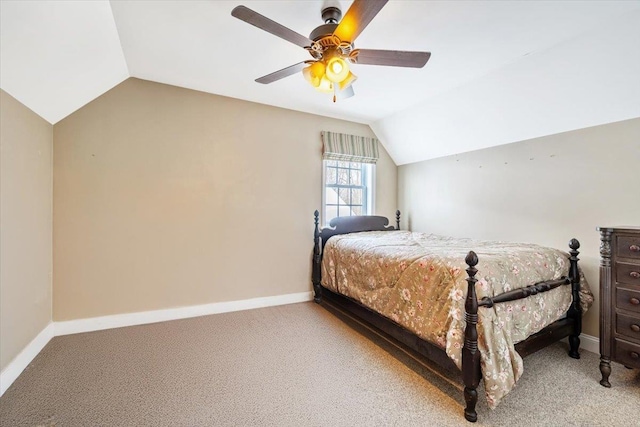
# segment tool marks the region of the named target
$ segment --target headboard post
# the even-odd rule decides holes
[[[567,313],[567,317],[574,319],[574,329],[569,338],[570,349],[569,352],[569,356],[576,359],[580,358],[579,352],[581,328],[582,320],[582,310],[580,302],[580,275],[578,267],[578,259],[580,244],[578,240],[574,238],[569,242],[570,252],[569,262],[570,262],[569,278],[571,282],[572,294],[572,303]]]
[[[314,290],[314,301],[320,304],[322,295],[321,280],[321,250],[320,246],[321,244],[319,224],[319,214],[318,210],[315,210],[314,215],[315,230],[314,231],[314,243],[312,267],[312,282]]]
[[[401,212],[398,210],[396,210],[396,230],[400,230],[400,218]]]

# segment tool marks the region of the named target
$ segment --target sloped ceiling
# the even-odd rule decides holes
[[[231,9],[241,3],[307,36],[320,22],[321,1],[69,1],[1,2],[1,54],[0,87],[53,124],[130,76],[276,106],[370,124],[398,165],[557,132],[640,116],[638,97],[640,43],[640,1],[528,1],[508,2],[480,1],[390,1],[356,42],[357,47],[432,51],[432,58],[423,70],[354,65],[356,97],[333,104],[329,95],[317,93],[298,74],[267,86],[253,82],[256,78],[308,58],[305,50],[231,17]],[[352,2],[342,1],[344,12]]]
[[[0,87],[49,122],[55,123],[129,77],[127,66],[121,47],[109,1],[0,1]]]

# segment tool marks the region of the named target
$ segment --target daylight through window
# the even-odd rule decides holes
[[[323,219],[327,225],[332,218],[347,216],[367,215],[371,214],[372,196],[371,186],[375,165],[366,163],[330,160],[324,160],[324,166],[325,186]]]

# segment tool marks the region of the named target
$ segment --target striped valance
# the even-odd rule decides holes
[[[367,163],[376,163],[379,157],[378,148],[378,140],[374,138],[370,138],[332,132],[322,131],[323,151],[323,159],[329,160],[349,161]]]

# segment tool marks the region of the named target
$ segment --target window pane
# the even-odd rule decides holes
[[[351,207],[353,215],[362,215],[362,206],[353,206]]]
[[[348,185],[349,175],[349,169],[339,168],[337,170],[337,179],[338,177],[337,183],[340,185]]]
[[[325,203],[328,205],[337,205],[338,203],[338,196],[337,189],[333,188],[326,188],[325,197]]]
[[[327,166],[330,167],[336,167],[337,165],[337,161],[331,160],[327,160],[326,163]]]
[[[361,189],[352,189],[350,190],[351,194],[350,204],[357,205],[362,205],[363,201],[363,190]]]
[[[337,173],[336,168],[331,167],[327,167],[326,174],[326,183],[329,184],[334,184],[336,183],[336,179]]]
[[[349,189],[345,189],[341,188],[340,190],[339,188],[339,204],[341,205],[345,205],[350,204],[349,200]]]
[[[340,217],[349,216],[350,216],[350,208],[347,206],[340,206],[339,209],[338,213]]]
[[[362,167],[362,163],[355,162],[351,162],[351,168],[360,170]]]
[[[344,168],[348,168],[349,166],[349,162],[346,162],[341,161],[337,162],[338,167]]]
[[[353,185],[361,185],[361,169],[353,170],[354,169],[350,170],[350,184]]]
[[[325,221],[327,224],[331,221],[330,220],[338,216],[338,210],[337,206],[328,206],[326,207],[325,216]]]

